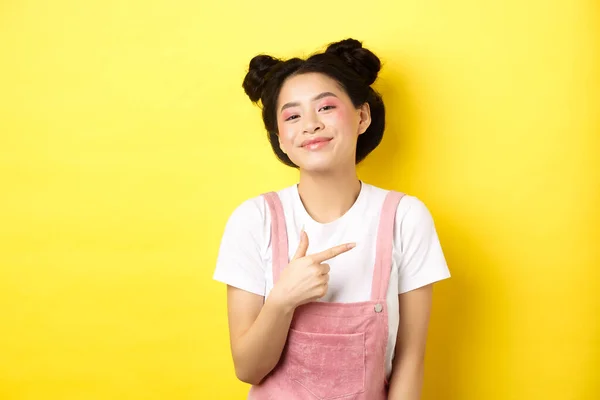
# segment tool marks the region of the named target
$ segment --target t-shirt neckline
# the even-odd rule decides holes
[[[313,219],[307,211],[300,197],[297,184],[293,186],[294,199],[297,203],[297,207],[302,216],[303,221],[311,225],[323,228],[328,228],[333,227],[342,223],[346,220],[351,219],[360,209],[367,196],[368,186],[363,181],[359,181],[361,186],[359,193],[355,201],[349,209],[340,217],[328,223],[321,223]]]

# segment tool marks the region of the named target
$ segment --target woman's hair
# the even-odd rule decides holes
[[[256,55],[250,62],[248,71],[243,82],[243,87],[252,102],[262,104],[262,116],[269,140],[276,156],[285,164],[292,167],[298,168],[280,148],[278,138],[277,115],[276,111],[279,94],[283,84],[290,77],[307,73],[321,73],[338,82],[348,95],[356,109],[368,102],[370,107],[371,122],[367,130],[357,138],[356,163],[360,162],[378,146],[382,139],[385,125],[385,110],[382,98],[371,86],[375,81],[382,65],[379,58],[369,50],[362,47],[362,43],[354,39],[346,39],[329,45],[325,52],[315,54],[306,59],[294,58],[282,60],[266,55]]]

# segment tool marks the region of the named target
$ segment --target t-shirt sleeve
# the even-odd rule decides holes
[[[450,273],[441,247],[432,216],[425,204],[417,198],[412,196],[405,196],[401,201],[397,211],[394,238],[394,256],[398,270],[399,283],[398,292],[401,294],[450,277]]]
[[[231,286],[260,295],[265,295],[265,270],[263,258],[267,222],[265,217],[266,209],[263,198],[255,198],[244,202],[236,208],[227,221],[220,245],[213,279]]]

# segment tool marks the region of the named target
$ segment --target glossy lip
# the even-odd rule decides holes
[[[332,140],[332,138],[329,138],[322,137],[318,138],[315,138],[306,140],[301,143],[301,147],[305,147],[310,145],[323,142],[327,142]]]

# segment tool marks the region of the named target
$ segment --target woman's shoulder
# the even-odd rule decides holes
[[[386,196],[392,191],[397,192],[402,194],[402,198],[398,204],[396,211],[396,221],[402,221],[407,218],[412,222],[417,223],[424,220],[428,220],[431,216],[430,212],[424,201],[416,195],[400,190],[381,187],[362,182],[367,186],[369,197],[372,199],[372,203],[380,204],[382,206]]]
[[[287,203],[291,201],[293,194],[294,186],[291,186],[276,190],[255,195],[239,202],[234,208],[229,218],[230,221],[239,221],[240,223],[253,224],[260,223],[261,225],[268,221],[270,215],[265,195],[268,193],[276,193],[279,199],[283,204],[285,209]]]
[[[389,192],[396,192],[401,194],[402,198],[398,206],[399,208],[407,206],[409,207],[414,205],[418,206],[424,204],[416,195],[406,192],[402,190],[395,189],[391,189],[387,187],[377,186],[369,183],[363,182],[364,186],[369,198],[379,200],[382,204]]]

